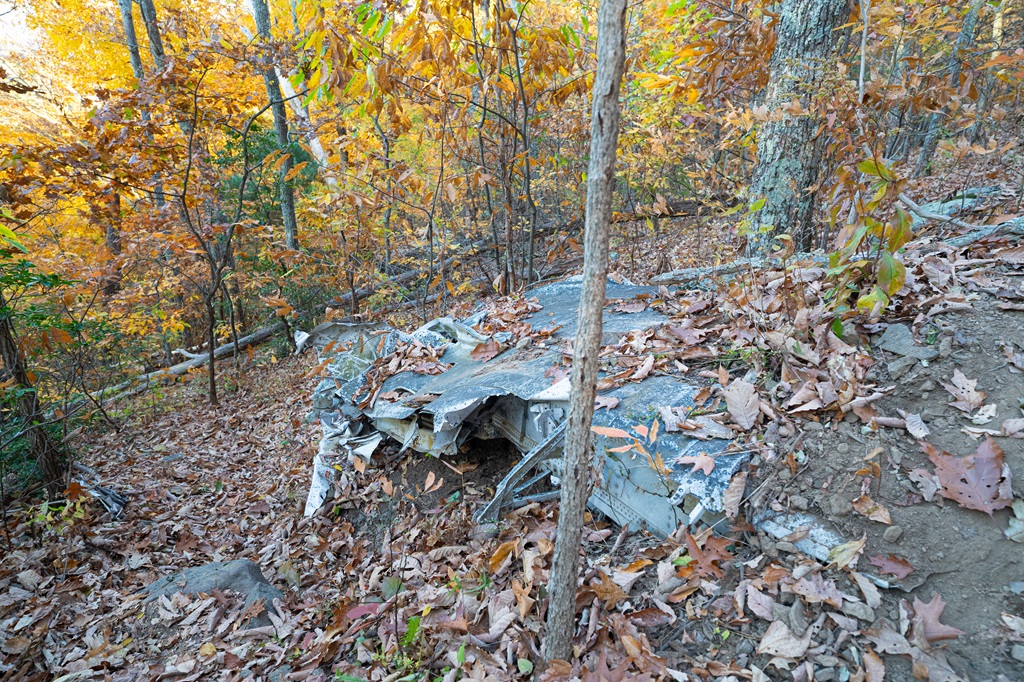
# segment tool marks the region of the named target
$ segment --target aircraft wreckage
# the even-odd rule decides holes
[[[453,456],[468,439],[508,439],[524,456],[496,487],[495,497],[475,514],[478,522],[496,520],[507,507],[556,496],[558,491],[526,496],[523,492],[548,475],[557,489],[570,392],[569,375],[550,371],[562,364],[564,342],[575,337],[581,284],[577,278],[539,286],[527,294],[535,310],[526,322],[546,332],[540,338],[502,348],[514,339],[510,333],[482,334],[488,311],[481,311],[463,320],[437,318],[410,334],[365,323],[327,322],[301,338],[299,343],[315,347],[328,373],[314,395],[314,408],[324,431],[305,512],[310,516],[322,506],[329,492],[335,463],[353,455],[367,460],[386,436],[403,447],[438,457]],[[602,470],[588,505],[620,524],[648,530],[664,538],[682,525],[714,524],[724,518],[726,490],[735,475],[743,470],[751,453],[732,445],[732,431],[708,416],[691,418],[686,431],[668,423],[675,415],[686,416],[694,414],[694,397],[701,387],[672,376],[653,376],[602,392],[605,403],[616,406],[595,411],[595,462]],[[776,537],[805,534],[796,544],[801,551],[823,560],[842,540],[810,515],[768,510],[752,520],[755,526]],[[610,305],[604,311],[603,343],[614,343],[631,331],[653,329],[670,322],[669,317],[646,306],[640,312],[620,312]],[[608,282],[607,301],[658,298],[658,288]],[[650,430],[657,419],[661,426],[655,445],[626,448],[616,432]],[[702,453],[715,458],[710,474],[677,460]],[[401,356],[394,351],[412,346],[420,351]],[[386,368],[381,360],[391,356]]]

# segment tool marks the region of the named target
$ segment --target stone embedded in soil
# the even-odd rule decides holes
[[[815,682],[832,682],[837,679],[837,674],[835,668],[830,667],[817,670],[814,674],[814,678]]]
[[[836,445],[836,452],[843,454],[847,454],[850,449],[849,443],[840,443]]]
[[[845,497],[836,496],[831,498],[831,510],[833,515],[838,516],[845,516],[850,514],[853,510],[851,501],[846,499]]]
[[[1020,662],[1024,662],[1024,645],[1020,644],[1014,644],[1011,650],[1011,657],[1016,660]]]
[[[801,511],[805,511],[808,509],[809,501],[805,496],[799,495],[795,495],[789,497],[790,505],[794,508]]]
[[[247,558],[224,562],[217,562],[187,569],[183,572],[161,578],[143,589],[147,594],[146,602],[152,601],[164,595],[169,596],[179,592],[191,595],[201,593],[210,594],[215,590],[224,591],[229,590],[246,597],[245,608],[261,601],[264,607],[256,617],[252,618],[249,625],[254,627],[270,625],[271,621],[267,615],[267,608],[273,608],[273,599],[283,599],[283,594],[266,579],[257,564]]]
[[[895,380],[901,378],[911,370],[918,362],[917,358],[911,357],[902,357],[888,363],[886,367],[891,379]]]
[[[874,621],[875,617],[874,611],[868,606],[862,602],[844,602],[841,609],[844,614],[862,621],[870,623]]]
[[[799,551],[795,544],[788,542],[783,541],[775,544],[776,550],[780,552],[785,552],[791,554],[797,554]]]
[[[903,529],[899,526],[893,525],[886,529],[883,535],[884,540],[891,543],[896,543],[901,537],[903,533]]]
[[[939,349],[918,345],[910,328],[902,324],[895,324],[888,326],[877,343],[878,347],[901,356],[915,358],[921,360],[929,360],[935,358],[939,353]]]

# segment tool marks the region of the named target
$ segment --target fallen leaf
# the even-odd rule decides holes
[[[699,470],[703,472],[706,476],[710,476],[715,466],[715,458],[708,456],[706,453],[702,452],[695,456],[685,456],[675,459],[679,464],[688,465],[692,465],[690,473],[693,473]]]
[[[626,431],[617,428],[593,425],[591,427],[591,431],[596,434],[602,436],[614,438],[631,438],[632,436]]]
[[[809,647],[811,635],[809,628],[802,638],[797,638],[786,624],[781,619],[772,622],[762,638],[756,650],[758,654],[780,657],[790,659],[799,659],[804,655]]]
[[[1009,520],[1009,526],[1004,533],[1007,538],[1018,543],[1024,543],[1024,499],[1017,498],[1013,501],[1012,505],[1013,515]]]
[[[828,555],[828,559],[838,568],[843,568],[855,565],[860,554],[862,553],[866,543],[866,533],[861,539],[848,542],[837,546],[831,549]]]
[[[735,519],[738,515],[740,506],[746,488],[747,474],[746,470],[736,474],[732,479],[723,496],[725,514],[728,519]]]
[[[723,390],[725,397],[728,411],[734,423],[744,430],[749,430],[754,426],[760,413],[760,399],[757,394],[755,386],[742,379],[738,379],[731,382],[729,386]]]
[[[495,339],[491,339],[486,342],[483,342],[476,345],[469,355],[473,361],[486,362],[500,354],[502,350],[501,345]]]
[[[602,571],[598,571],[598,575],[600,583],[591,587],[599,598],[603,600],[607,610],[613,609],[616,604],[627,599],[628,597],[627,593],[606,574]]]
[[[902,580],[908,576],[914,570],[912,565],[906,559],[893,554],[886,555],[888,556],[876,555],[868,558],[869,563],[877,567],[882,574],[886,574],[894,576],[898,580]]]
[[[597,396],[595,399],[595,411],[602,408],[610,410],[615,408],[620,402],[619,398],[608,396]]]
[[[985,392],[976,391],[977,380],[969,380],[959,369],[955,369],[951,384],[943,384],[944,387],[956,400],[948,404],[966,413],[971,412],[982,405],[986,396]]]
[[[883,660],[868,647],[863,656],[864,662],[864,669],[866,677],[864,682],[883,682],[885,674],[885,668]]]
[[[938,593],[934,593],[931,601],[926,603],[921,601],[915,597],[912,608],[913,608],[914,616],[912,621],[915,638],[919,637],[929,643],[942,640],[953,639],[967,633],[954,627],[942,624],[939,620],[946,604]]]
[[[962,507],[982,511],[992,516],[994,511],[1011,506],[1013,499],[1010,469],[1004,462],[1004,453],[991,437],[987,437],[979,446],[975,454],[960,459],[925,442],[921,442],[921,447],[936,467],[935,473],[940,485],[939,494],[958,503]]]
[[[971,418],[972,422],[977,425],[982,425],[990,422],[996,417],[998,407],[994,404],[990,404],[982,406]]]
[[[855,511],[871,520],[888,525],[892,524],[890,513],[885,507],[875,501],[870,497],[865,494],[852,501],[852,505]]]
[[[501,544],[492,555],[489,560],[489,569],[491,574],[496,574],[509,563],[509,558],[513,551],[517,549],[519,539],[513,539]]]
[[[919,440],[925,439],[930,433],[930,431],[919,414],[913,413],[908,413],[898,409],[899,414],[905,419],[905,427],[909,434]]]
[[[629,379],[633,381],[639,381],[645,379],[653,368],[655,359],[653,355],[647,355],[643,363]]]

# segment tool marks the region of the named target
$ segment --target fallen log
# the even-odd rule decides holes
[[[935,204],[919,205],[904,194],[900,193],[899,199],[913,213],[920,218],[920,222],[914,221],[918,226],[932,220],[946,223],[970,230],[968,233],[955,237],[941,240],[946,244],[955,248],[962,248],[980,240],[998,233],[1007,231],[1017,233],[1024,232],[1024,216],[1009,220],[1001,223],[986,225],[978,225],[966,222],[939,212],[934,208]],[[960,201],[942,202],[947,204],[960,205]]]
[[[828,264],[828,256],[822,253],[800,253],[786,260],[766,258],[744,258],[715,266],[695,267],[675,270],[655,276],[651,280],[651,284],[674,285],[694,284],[698,288],[706,289],[717,286],[716,278],[750,270],[771,269],[782,269],[803,261],[812,261],[817,264]]]

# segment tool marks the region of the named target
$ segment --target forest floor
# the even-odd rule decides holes
[[[716,294],[680,291],[660,303],[694,324],[678,332],[691,346],[715,338],[755,344],[750,324],[756,318],[768,342],[761,357],[693,353],[692,374],[720,396],[758,374],[755,426],[733,430],[759,448],[746,483],[747,501],[723,538],[684,532],[664,540],[592,517],[584,534],[585,574],[579,597],[581,664],[548,667],[542,679],[604,681],[625,679],[855,681],[928,679],[990,681],[1024,680],[1024,521],[1010,518],[1024,478],[1024,341],[1022,337],[1024,248],[996,237],[966,252],[926,248],[908,258],[908,292],[881,318],[845,326],[841,339],[814,322],[827,314],[817,296],[821,273],[808,266],[794,270],[795,289],[768,272],[752,284]],[[321,427],[308,419],[318,372],[313,354],[278,358],[264,348],[238,371],[222,362],[222,405],[206,406],[202,379],[183,382],[123,405],[120,430],[99,426],[74,441],[91,480],[131,497],[123,518],[111,521],[89,497],[73,489],[67,513],[25,510],[9,517],[0,574],[0,680],[110,680],[283,679],[470,680],[528,679],[541,670],[540,638],[557,503],[535,503],[511,513],[496,528],[476,527],[470,517],[519,455],[505,443],[478,442],[450,462],[382,447],[370,463],[341,470],[333,500],[310,519],[302,515]],[[138,590],[160,577],[194,565],[249,558],[284,595],[267,626],[247,630],[241,601],[222,593],[144,603]],[[778,541],[756,531],[742,516],[763,508],[807,510],[848,542],[828,566],[797,551],[800,531]],[[908,345],[884,341],[899,324],[913,333]],[[788,333],[812,339],[810,347],[787,343]],[[654,372],[676,371],[659,359]],[[870,575],[890,581],[879,589]]]

